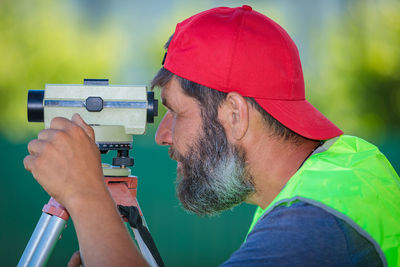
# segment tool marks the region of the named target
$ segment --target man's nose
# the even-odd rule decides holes
[[[172,145],[172,127],[173,117],[169,111],[167,111],[159,125],[155,136],[155,140],[158,145]]]

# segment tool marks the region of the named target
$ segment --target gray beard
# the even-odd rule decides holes
[[[219,122],[213,122],[204,127],[202,135],[193,146],[189,147],[187,154],[184,156],[172,148],[170,148],[170,156],[181,163],[177,170],[176,191],[179,199],[182,205],[187,211],[195,213],[199,215],[215,215],[224,210],[230,209],[246,200],[250,194],[255,191],[252,178],[246,169],[245,162],[245,155],[240,149],[234,146],[227,141],[224,129]]]

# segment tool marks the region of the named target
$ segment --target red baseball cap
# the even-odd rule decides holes
[[[254,98],[260,106],[281,123],[296,133],[307,138],[317,140],[326,140],[344,133],[324,116],[305,99],[304,82],[301,64],[297,47],[285,30],[276,23],[264,15],[255,11],[249,6],[245,6],[235,8],[221,7],[211,9],[195,15],[178,24],[173,37],[169,45],[167,55],[165,59],[164,68],[181,77],[219,91],[226,92],[237,92],[244,96]]]

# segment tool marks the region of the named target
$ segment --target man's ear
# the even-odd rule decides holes
[[[249,125],[249,108],[248,103],[244,97],[238,93],[234,92],[229,92],[219,110],[218,116],[225,129],[228,139],[233,139],[230,141],[237,141],[242,139],[245,135],[248,129]]]

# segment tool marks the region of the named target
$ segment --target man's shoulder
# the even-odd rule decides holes
[[[320,208],[300,201],[288,206],[279,206],[262,218],[258,222],[248,236],[246,241],[231,257],[225,264],[227,266],[245,265],[258,266],[288,266],[292,265],[299,266],[318,266],[322,265],[333,266],[362,266],[364,262],[369,262],[368,266],[381,265],[380,259],[371,243],[345,222]]]

